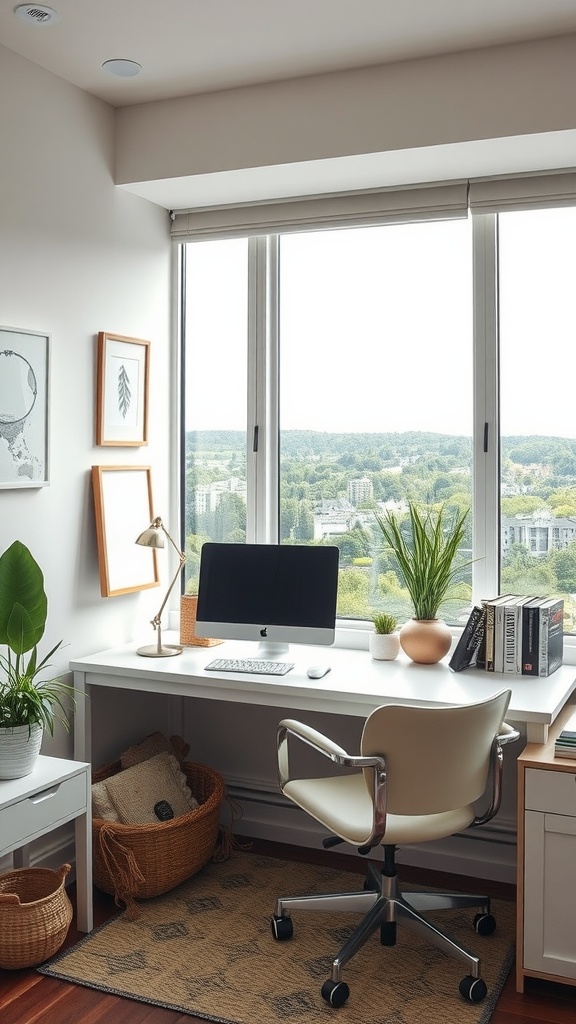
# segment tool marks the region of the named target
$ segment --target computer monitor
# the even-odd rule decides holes
[[[334,642],[338,578],[339,549],[334,546],[208,543],[202,546],[201,555],[195,635],[202,637],[258,641],[259,645],[254,656],[268,658],[287,651],[289,643],[330,645]]]

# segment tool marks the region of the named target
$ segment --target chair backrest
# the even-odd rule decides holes
[[[387,808],[388,813],[411,815],[435,813],[467,805],[479,799],[486,790],[493,744],[507,713],[511,690],[502,690],[483,702],[447,707],[428,707],[412,704],[402,705],[390,704],[379,707],[366,719],[361,740],[362,755],[382,755],[386,758]],[[366,772],[367,787],[371,790]]]

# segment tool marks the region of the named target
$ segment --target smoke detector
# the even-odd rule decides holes
[[[106,60],[102,65],[102,68],[109,73],[119,77],[134,77],[141,73],[142,69],[142,65],[130,59],[118,58]]]
[[[61,20],[61,15],[56,11],[48,6],[29,4],[24,4],[16,7],[14,10],[15,15],[21,20],[29,24],[41,25],[56,24]]]

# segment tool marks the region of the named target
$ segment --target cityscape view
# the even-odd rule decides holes
[[[470,438],[420,432],[397,434],[344,434],[286,430],[281,435],[280,490],[280,542],[336,545],[340,550],[339,617],[364,620],[383,607],[402,621],[411,615],[411,606],[392,557],[385,551],[373,510],[403,515],[410,500],[432,507],[444,504],[448,514],[470,506],[472,447]],[[576,590],[576,440],[544,437],[512,438],[502,440],[501,592],[564,596],[566,608],[566,632],[572,631]],[[185,522],[187,555],[187,589],[194,590],[197,584],[200,549],[204,540],[238,543],[246,541],[246,435],[240,431],[191,431],[187,434]],[[472,569],[468,565],[441,614],[454,625],[466,620],[471,602]],[[461,560],[468,561],[472,553],[472,523],[469,519]]]

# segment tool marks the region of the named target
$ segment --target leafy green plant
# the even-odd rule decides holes
[[[13,728],[17,726],[39,724],[53,734],[56,718],[69,728],[66,704],[75,689],[59,679],[39,680],[37,675],[48,666],[49,659],[61,645],[61,640],[39,661],[37,646],[44,634],[47,617],[48,602],[44,587],[44,577],[29,549],[19,541],[15,541],[0,557],[0,644],[7,646],[7,654],[0,654],[0,728]]]
[[[378,612],[373,615],[372,619],[375,632],[382,635],[390,634],[394,632],[397,626],[397,620],[394,616],[384,612]]]
[[[443,504],[437,510],[426,508],[421,509],[411,501],[408,508],[408,536],[403,535],[402,522],[394,513],[388,512],[384,515],[375,511],[375,517],[386,543],[395,555],[404,583],[410,595],[416,619],[425,620],[437,618],[439,607],[449,594],[450,588],[457,580],[463,568],[472,561],[457,561],[457,554],[464,537],[466,520],[470,509],[457,513],[448,522]]]

